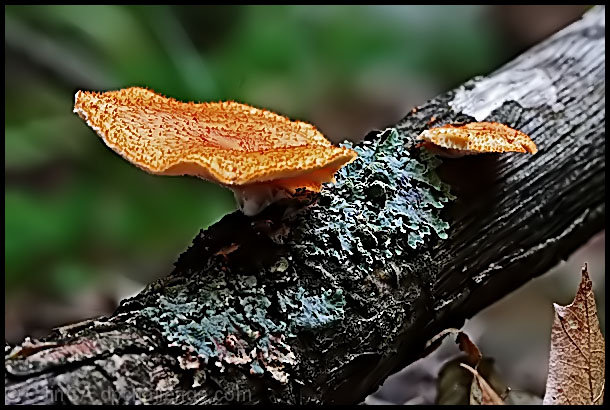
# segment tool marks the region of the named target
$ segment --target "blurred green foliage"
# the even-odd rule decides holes
[[[143,283],[169,271],[172,262],[197,232],[235,208],[230,191],[193,178],[151,176],[132,166],[104,146],[92,130],[72,112],[74,94],[77,89],[104,90],[140,85],[179,99],[203,101],[229,99],[245,102],[318,124],[319,112],[331,113],[348,106],[347,116],[337,117],[333,140],[361,137],[345,131],[370,110],[353,107],[355,101],[368,101],[372,106],[392,97],[404,103],[423,100],[476,74],[485,73],[501,62],[498,35],[483,16],[486,8],[471,6],[116,6],[6,6],[5,11],[5,122],[5,259],[7,296],[29,293],[55,297],[70,294],[110,277],[107,273],[127,275]],[[370,118],[378,128],[386,127],[387,118]],[[424,90],[408,99],[402,89]],[[398,112],[405,113],[412,107],[399,105]]]

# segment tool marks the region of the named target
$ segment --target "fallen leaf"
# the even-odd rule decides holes
[[[582,279],[574,300],[571,305],[563,306],[554,303],[555,317],[551,332],[551,344],[549,364],[549,371],[543,404],[602,404],[604,388],[605,366],[605,342],[600,330],[592,284],[585,264],[582,270]]]
[[[459,332],[456,337],[456,342],[458,345],[460,350],[466,353],[468,362],[471,366],[476,367],[479,363],[482,357],[481,353],[477,346],[473,343],[465,333]]]
[[[473,374],[460,365],[465,363],[466,357],[460,357],[447,362],[441,369],[438,375],[436,388],[437,394],[435,404],[444,405],[469,405],[473,381]],[[479,363],[476,369],[479,374],[496,393],[500,397],[509,399],[511,391],[496,368],[494,358],[483,357]],[[539,398],[540,403],[543,400]]]
[[[438,374],[436,382],[436,393],[435,404],[440,405],[469,405],[470,387],[472,383],[473,377],[467,370],[460,366],[462,359],[453,359],[443,365]]]
[[[500,397],[485,380],[476,370],[464,363],[459,365],[471,372],[474,376],[471,387],[470,402],[471,405],[503,405],[504,403]]]

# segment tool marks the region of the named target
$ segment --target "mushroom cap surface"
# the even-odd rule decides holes
[[[537,148],[535,144],[528,135],[502,124],[494,122],[475,122],[462,125],[446,125],[429,129],[422,132],[417,138],[446,149],[459,151],[472,154],[488,152],[507,152],[509,151],[536,154]]]
[[[333,180],[334,173],[357,156],[354,150],[332,145],[314,126],[300,121],[292,121],[284,116],[236,102],[220,102],[204,103],[182,102],[165,97],[145,88],[133,87],[116,91],[98,92],[78,91],[75,96],[74,112],[99,134],[105,144],[131,163],[152,174],[171,175],[192,175],[231,187],[270,181],[274,181],[288,189],[305,187],[318,192],[322,183]]]

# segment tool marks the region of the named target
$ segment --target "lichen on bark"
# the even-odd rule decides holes
[[[246,366],[248,373],[255,376],[267,373],[284,384],[288,379],[289,369],[299,364],[298,351],[293,350],[294,340],[303,330],[315,334],[343,319],[347,303],[345,293],[351,291],[358,278],[374,277],[391,262],[395,264],[423,243],[433,234],[440,238],[447,238],[448,224],[440,217],[440,210],[453,196],[434,172],[440,161],[424,151],[415,149],[412,137],[400,134],[396,129],[387,129],[374,142],[366,141],[353,147],[360,155],[355,161],[340,170],[335,184],[327,187],[299,212],[283,214],[279,223],[288,229],[265,234],[279,256],[255,266],[232,264],[231,259],[240,247],[262,247],[260,243],[232,244],[214,253],[207,246],[201,271],[177,273],[156,290],[141,311],[140,317],[154,323],[171,346],[181,346],[189,360],[180,362],[187,366],[202,361],[210,368],[218,367],[222,371],[226,365]],[[319,275],[328,276],[327,287],[314,290],[309,286]],[[266,216],[252,219],[253,226],[265,220]],[[328,272],[346,272],[340,278]],[[262,255],[266,251],[254,250]]]
[[[385,130],[375,141],[366,141],[354,147],[349,143],[345,144],[357,151],[359,156],[354,162],[339,170],[336,184],[328,189],[321,192],[317,203],[300,214],[293,246],[310,262],[314,260],[322,263],[331,260],[353,271],[354,276],[365,277],[377,266],[381,266],[417,248],[433,232],[441,239],[447,239],[448,223],[441,218],[440,209],[450,200],[454,198],[449,191],[449,187],[440,180],[434,171],[441,161],[424,150],[413,149],[413,138],[401,134],[394,128]]]
[[[292,337],[302,329],[314,329],[323,327],[342,318],[344,301],[341,290],[321,290],[319,294],[310,294],[300,287],[295,291],[289,287],[272,295],[267,294],[264,285],[260,286],[255,275],[228,274],[225,270],[219,270],[214,279],[202,285],[195,280],[166,288],[154,303],[141,310],[141,315],[159,326],[165,338],[174,345],[187,347],[190,352],[208,362],[212,360],[221,370],[225,364],[249,366],[251,374],[263,374],[266,369],[274,378],[282,382],[286,381],[285,365],[295,364],[296,359],[286,339]],[[270,312],[272,304],[274,313],[278,308],[280,313],[275,315]]]

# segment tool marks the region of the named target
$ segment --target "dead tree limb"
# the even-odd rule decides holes
[[[464,320],[536,276],[542,274],[605,227],[605,8],[597,7],[576,22],[487,77],[476,78],[412,111],[395,127],[397,131],[372,135],[369,142],[360,146],[362,160],[346,167],[336,186],[330,187],[310,206],[297,213],[285,213],[279,204],[253,219],[234,212],[199,235],[177,261],[173,272],[132,299],[123,301],[114,315],[56,330],[45,339],[5,350],[5,403],[13,403],[267,403],[359,403],[389,375],[418,358],[427,339],[446,327],[460,327]],[[476,156],[444,161],[437,173],[457,198],[449,203],[429,164],[412,142],[413,138],[430,125],[476,120],[499,121],[531,135],[539,148],[538,155],[509,154]],[[351,207],[346,198],[359,202]]]

